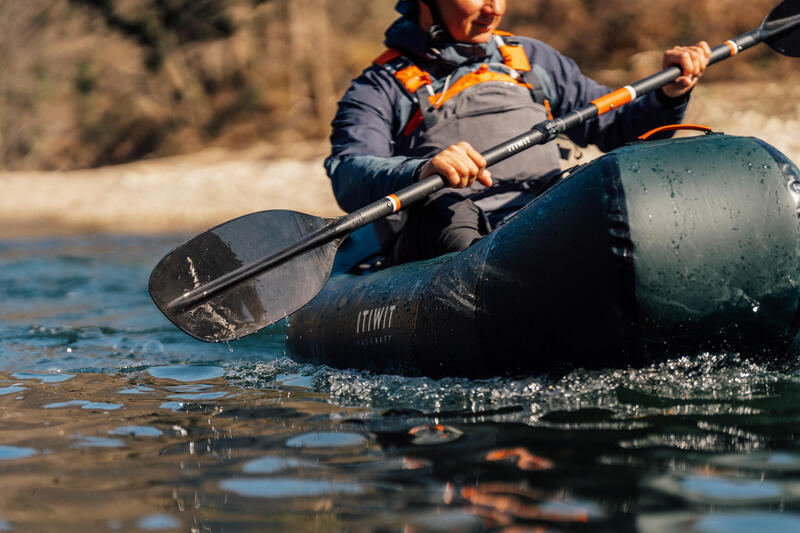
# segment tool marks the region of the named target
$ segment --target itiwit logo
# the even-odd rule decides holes
[[[391,328],[393,315],[397,305],[391,305],[362,311],[357,314],[357,321],[356,334],[381,331]]]

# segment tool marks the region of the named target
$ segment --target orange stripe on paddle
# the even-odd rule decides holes
[[[394,194],[391,194],[386,197],[391,203],[393,207],[393,212],[398,212],[401,208],[401,202],[399,198]]]
[[[635,99],[637,95],[635,90],[631,86],[627,86],[592,101],[591,103],[597,107],[599,116],[609,111],[622,106],[630,102]]]

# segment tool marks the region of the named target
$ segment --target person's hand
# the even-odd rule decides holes
[[[662,90],[667,97],[675,98],[684,95],[696,85],[708,65],[711,53],[711,49],[707,42],[702,41],[693,46],[678,46],[666,51],[663,56],[663,69],[674,65],[682,68],[682,75],[672,83],[663,87]]]
[[[458,188],[470,187],[476,180],[487,187],[492,185],[491,173],[486,168],[486,162],[482,155],[478,152],[467,142],[460,142],[445,149],[436,155],[422,167],[419,177],[420,180],[435,174],[439,174],[443,176],[451,187]]]

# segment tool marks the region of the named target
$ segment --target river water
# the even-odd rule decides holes
[[[380,376],[293,363],[284,353],[285,323],[230,345],[203,344],[178,331],[155,309],[146,290],[150,268],[181,239],[173,237],[82,237],[0,242],[0,531],[666,531],[800,531],[800,375],[794,369],[741,359],[734,354],[707,354],[664,362],[647,368],[577,371],[565,376],[470,381]]]

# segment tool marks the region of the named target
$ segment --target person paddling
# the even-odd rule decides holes
[[[332,151],[325,164],[337,202],[348,213],[427,176],[437,173],[445,177],[450,186],[408,210],[376,223],[376,230],[393,264],[432,257],[464,249],[540,194],[560,169],[559,152],[555,143],[534,147],[488,169],[480,151],[524,131],[552,115],[561,116],[611,91],[581,74],[575,63],[542,42],[496,30],[506,10],[507,0],[400,0],[395,8],[403,15],[386,30],[385,44],[390,48],[355,80],[340,102],[332,126]],[[603,115],[567,132],[568,137],[579,146],[595,144],[605,152],[632,140],[652,128],[682,121],[691,91],[707,66],[711,49],[705,41],[693,46],[677,46],[663,53],[663,66],[679,65],[684,74],[673,83],[619,110]]]

